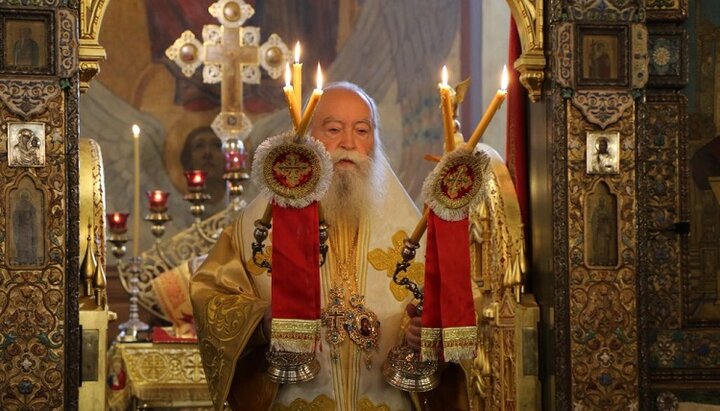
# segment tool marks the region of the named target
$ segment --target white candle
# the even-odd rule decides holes
[[[289,63],[286,63],[285,76],[285,85],[283,89],[290,116],[293,123],[293,125],[296,130],[301,120],[300,115],[300,111],[299,102],[295,100],[294,89],[291,83],[291,79],[292,75],[290,69]]]
[[[294,51],[294,59],[292,81],[292,85],[294,89],[295,97],[295,104],[298,108],[298,112],[300,112],[302,105],[302,63],[300,63],[300,57],[301,49],[299,40],[296,44]]]
[[[438,84],[441,100],[441,105],[443,118],[445,149],[446,152],[451,152],[455,149],[454,128],[452,101],[452,96],[454,92],[448,84],[448,71],[446,66],[443,66],[441,78],[442,82]]]
[[[132,240],[133,244],[133,256],[139,256],[140,226],[140,165],[140,147],[139,142],[140,128],[136,124],[132,126],[134,153],[134,190],[133,197],[134,195],[133,216],[133,236]]]
[[[316,79],[316,87],[313,92],[309,100],[304,112],[302,120],[297,130],[297,135],[303,136],[306,132],[313,115],[315,109],[320,98],[323,93],[322,86],[323,82],[323,78],[321,68],[319,62],[318,65]]]
[[[483,116],[467,143],[467,147],[471,150],[476,146],[497,111],[501,106],[507,95],[507,89],[509,81],[509,77],[506,66],[505,66],[502,73],[501,87],[497,92],[490,105]]]

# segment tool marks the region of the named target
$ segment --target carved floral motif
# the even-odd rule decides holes
[[[621,117],[625,115],[627,110],[635,106],[633,99],[629,93],[622,92],[600,91],[578,91],[573,96],[572,101],[574,106],[581,110],[587,121],[604,129],[618,121]]]
[[[5,366],[0,369],[0,403],[4,409],[73,409],[74,398],[65,398],[65,390],[76,386],[77,373],[68,372],[65,352],[78,346],[69,344],[66,333],[72,333],[66,315],[66,306],[77,306],[77,301],[66,295],[66,281],[77,280],[77,272],[66,266],[68,253],[77,253],[77,246],[70,245],[73,229],[66,226],[67,210],[78,206],[68,199],[67,180],[67,153],[64,141],[52,142],[59,129],[62,136],[66,106],[58,87],[40,82],[7,81],[0,84],[2,99],[13,103],[0,106],[0,117],[6,120],[19,120],[18,112],[27,114],[12,97],[11,91],[24,91],[43,103],[42,110],[28,112],[41,114],[32,120],[44,122],[46,129],[46,166],[37,168],[9,168],[6,162],[0,162],[0,187],[16,187],[21,179],[30,179],[43,194],[45,207],[36,211],[44,214],[47,225],[44,230],[47,259],[43,266],[34,270],[9,269],[5,259],[9,226],[5,224],[0,225],[0,357]],[[0,206],[0,221],[7,221],[7,203]],[[27,82],[37,86],[22,88]]]
[[[62,77],[71,77],[78,68],[78,56],[77,52],[78,47],[77,30],[77,19],[74,13],[60,8],[57,12],[58,26],[58,74]]]
[[[20,115],[23,119],[27,119],[31,116],[38,115],[42,113],[47,109],[50,102],[52,101],[60,94],[61,90],[56,81],[48,80],[5,80],[0,83],[0,99],[13,114]]]
[[[624,22],[628,22],[638,20],[644,13],[643,0],[575,0],[577,1],[567,2],[567,13],[571,20],[581,21]]]
[[[634,111],[625,109],[619,110],[610,130],[619,132],[622,137],[619,148],[622,173],[615,175],[588,175],[585,171],[586,159],[585,134],[596,127],[588,122],[587,113],[581,112],[573,101],[568,110],[567,127],[567,200],[569,282],[568,287],[570,355],[572,366],[570,370],[572,403],[587,409],[625,409],[636,406],[639,387],[637,316],[636,311],[636,251],[635,134]],[[584,202],[587,194],[601,181],[618,195],[618,235],[619,241],[618,268],[614,269],[588,267],[585,262],[584,233],[585,229]],[[628,97],[630,107],[633,101]]]

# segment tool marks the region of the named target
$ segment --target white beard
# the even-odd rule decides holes
[[[377,150],[370,156],[365,156],[353,151],[338,149],[331,153],[335,167],[331,185],[321,202],[326,220],[330,225],[335,225],[342,221],[351,227],[357,227],[362,219],[367,218],[381,194],[382,182],[381,168],[376,159],[383,154]],[[351,160],[355,166],[338,168],[337,163],[342,160]]]

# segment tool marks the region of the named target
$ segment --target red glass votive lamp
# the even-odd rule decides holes
[[[207,172],[200,170],[189,170],[184,172],[188,191],[193,192],[199,192],[205,189],[205,183],[207,175]]]
[[[115,213],[108,213],[106,215],[109,227],[111,233],[116,234],[123,234],[127,232],[127,222],[129,214],[127,213],[113,212]]]
[[[233,172],[242,171],[245,167],[245,162],[246,156],[243,151],[231,150],[225,154],[226,163],[225,164],[225,172]]]
[[[167,206],[168,198],[170,194],[167,192],[158,190],[146,192],[149,203],[149,207],[152,212],[163,212],[167,210]]]

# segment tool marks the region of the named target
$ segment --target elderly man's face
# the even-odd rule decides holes
[[[372,151],[374,144],[374,130],[372,114],[370,105],[364,98],[353,91],[340,88],[325,90],[315,112],[311,130],[312,135],[323,144],[331,154],[339,149],[356,152],[367,157]],[[352,167],[354,163],[350,160],[340,160],[335,167]]]

